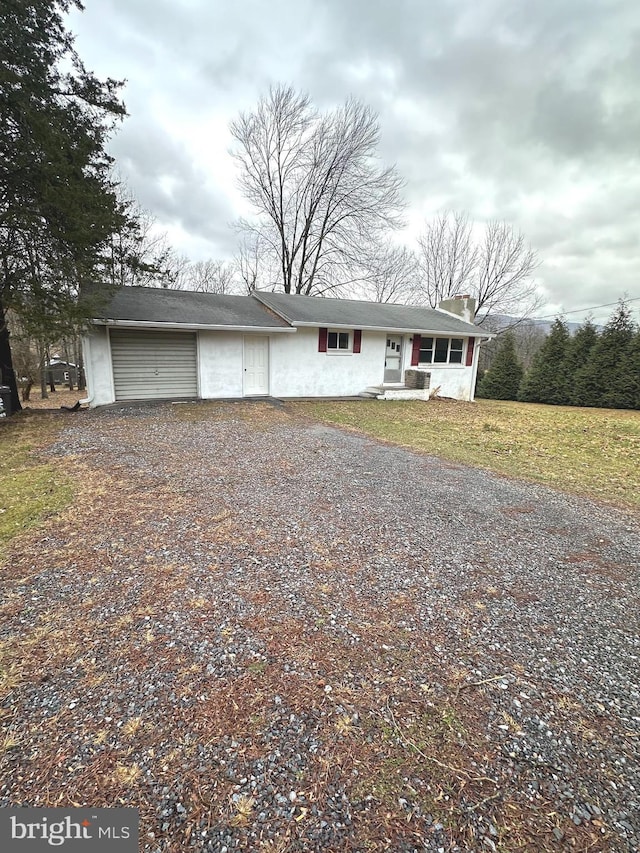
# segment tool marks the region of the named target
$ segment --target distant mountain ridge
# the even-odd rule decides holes
[[[519,321],[519,318],[508,315],[494,314],[487,319],[485,326],[498,333],[516,324],[520,327],[534,327],[548,334],[555,319],[538,319],[532,318]],[[567,328],[572,335],[584,324],[581,322],[577,322],[565,321]],[[597,330],[601,332],[603,325],[601,324],[594,324]]]

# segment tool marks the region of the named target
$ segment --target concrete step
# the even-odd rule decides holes
[[[384,400],[418,400],[429,401],[429,389],[388,388],[385,388],[383,394],[379,395],[377,399]]]
[[[378,386],[370,386],[360,392],[358,396],[368,398],[375,398],[383,393],[383,388]]]

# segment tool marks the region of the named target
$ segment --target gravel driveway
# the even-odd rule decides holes
[[[1,804],[139,805],[143,851],[475,851],[556,850],[631,851],[640,848],[640,663],[637,517],[578,498],[413,453],[293,416],[285,408],[249,403],[115,409],[74,415],[50,454],[76,478],[80,496],[72,508],[12,545],[0,623],[5,654],[16,654],[3,704],[8,741],[2,754]]]

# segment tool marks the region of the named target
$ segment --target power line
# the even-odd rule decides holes
[[[581,313],[602,308],[611,307],[619,304],[619,299],[618,301],[590,307],[583,309],[575,309],[567,311],[556,312],[555,314],[544,315],[541,317],[536,317],[531,319],[540,320],[554,318],[560,315],[577,313]],[[636,301],[640,301],[640,297],[634,297],[622,300],[626,303]]]

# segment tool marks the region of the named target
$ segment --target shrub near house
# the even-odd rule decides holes
[[[510,332],[506,332],[500,339],[498,349],[493,363],[479,383],[476,393],[477,397],[505,400],[513,400],[517,398],[523,375],[523,369],[517,357],[514,335]]]

